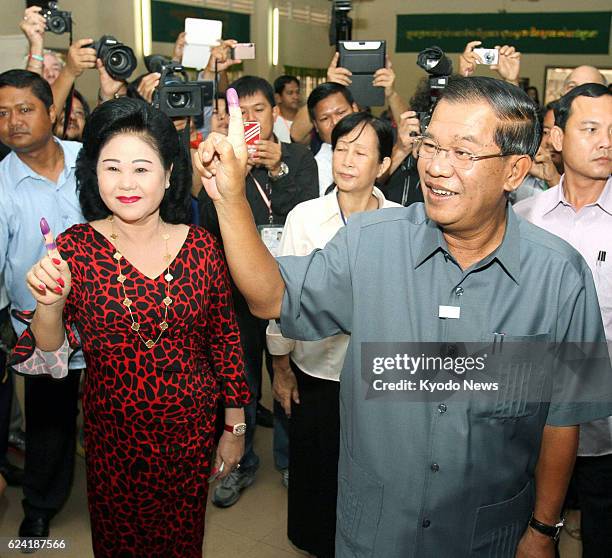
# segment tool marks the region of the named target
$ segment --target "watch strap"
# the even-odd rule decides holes
[[[545,524],[537,520],[532,513],[532,515],[529,521],[529,526],[540,533],[544,535],[549,537],[555,541],[557,541],[560,535],[560,533],[565,521],[563,518],[559,522],[554,525]]]
[[[236,436],[243,436],[246,432],[246,423],[238,423],[234,425],[224,424],[224,430],[233,434]]]

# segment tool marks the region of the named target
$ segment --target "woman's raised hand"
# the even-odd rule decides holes
[[[247,148],[244,135],[244,125],[238,97],[236,91],[231,88],[226,91],[227,104],[229,112],[229,127],[227,136],[213,132],[200,144],[194,158],[194,164],[201,178],[203,186],[211,199],[216,202],[230,201],[244,197],[245,181],[247,170]]]
[[[53,234],[50,229],[46,219],[42,218],[40,224],[41,231],[44,237],[47,254],[29,270],[26,276],[27,286],[37,303],[49,306],[53,305],[63,307],[71,288],[71,274],[67,262],[62,259],[56,246]]]

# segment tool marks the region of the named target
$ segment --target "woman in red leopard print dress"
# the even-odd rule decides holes
[[[228,277],[223,255],[213,238],[202,229],[180,224],[188,207],[189,181],[180,179],[180,157],[173,125],[166,116],[140,101],[123,99],[102,104],[90,117],[77,167],[81,206],[89,223],[75,226],[58,237],[55,251],[50,232],[46,237],[49,254],[28,273],[28,285],[38,303],[30,328],[23,334],[10,364],[20,373],[66,375],[69,353],[81,346],[87,365],[83,399],[88,497],[95,557],[197,558],[201,556],[209,473],[224,463],[223,477],[240,461],[244,440],[231,432],[223,432],[213,465],[215,418],[219,398],[225,404],[226,424],[243,423],[243,407],[251,397],[244,377],[240,339],[232,307]]]

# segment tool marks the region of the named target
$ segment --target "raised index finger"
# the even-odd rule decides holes
[[[61,258],[61,257],[57,249],[57,246],[55,242],[54,236],[46,219],[43,217],[40,221],[40,230],[43,235],[46,249],[48,254],[50,258]]]
[[[244,125],[238,97],[236,90],[232,88],[229,88],[226,93],[227,104],[228,108],[229,116],[228,137],[233,146],[238,146],[245,143],[244,134]]]

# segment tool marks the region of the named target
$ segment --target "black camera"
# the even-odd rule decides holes
[[[129,47],[118,41],[115,37],[108,35],[104,35],[97,41],[85,47],[96,49],[96,55],[102,62],[109,75],[114,79],[118,81],[124,81],[128,79],[137,66],[137,61],[133,50]]]
[[[59,35],[72,31],[72,19],[71,12],[67,11],[62,11],[58,9],[58,3],[54,1],[49,1],[46,8],[41,11],[41,13],[46,19],[46,25],[45,30],[46,30]]]
[[[429,87],[430,105],[427,111],[417,113],[421,126],[421,132],[424,132],[429,124],[435,106],[440,98],[443,91],[446,87],[453,70],[452,62],[438,46],[432,46],[421,51],[417,57],[417,65],[423,69],[430,75],[429,80]]]
[[[153,95],[153,105],[170,117],[188,117],[202,115],[204,106],[212,106],[215,90],[214,81],[190,81],[184,68],[179,63],[168,62],[162,65],[159,84]],[[159,71],[158,66],[162,60],[157,58],[146,65],[149,71]]]

